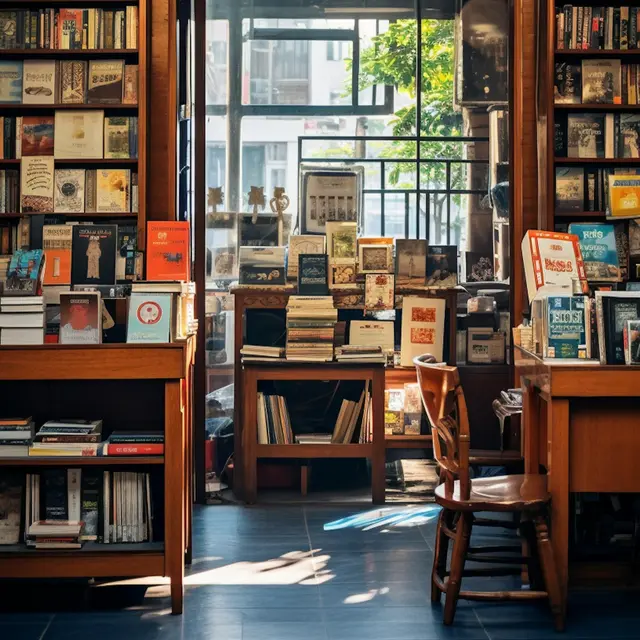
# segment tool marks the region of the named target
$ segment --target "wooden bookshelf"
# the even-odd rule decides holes
[[[9,111],[27,112],[34,111],[40,112],[45,111],[78,110],[103,110],[107,112],[120,111],[138,111],[138,104],[92,104],[76,103],[37,104],[7,103],[0,102],[0,112]]]
[[[107,457],[48,457],[0,458],[0,468],[97,467],[115,468],[120,467],[162,467],[163,472],[164,540],[149,543],[115,544],[86,543],[81,550],[32,550],[21,544],[0,548],[0,578],[136,577],[162,575],[171,579],[172,613],[182,613],[185,552],[190,549],[191,455],[190,392],[195,340],[191,338],[185,341],[163,344],[128,345],[122,344],[85,346],[56,344],[24,347],[0,347],[0,404],[3,408],[20,406],[27,413],[50,409],[45,398],[35,397],[33,383],[64,384],[73,398],[75,386],[83,383],[102,384],[107,395],[114,392],[114,383],[128,386],[142,384],[149,394],[148,381],[155,381],[152,392],[160,396],[143,396],[145,402],[160,403],[164,422],[165,456]],[[6,391],[17,381],[25,381],[18,398]],[[64,401],[55,399],[55,410],[63,412],[73,407],[60,406]]]

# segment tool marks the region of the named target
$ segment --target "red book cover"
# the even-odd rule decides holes
[[[152,221],[148,223],[147,232],[147,252],[146,277],[148,281],[190,281],[190,266],[189,253],[190,241],[189,222]]]
[[[144,455],[164,455],[164,444],[157,443],[147,444],[137,444],[108,444],[106,447],[106,455],[124,456],[131,455],[139,456]]]

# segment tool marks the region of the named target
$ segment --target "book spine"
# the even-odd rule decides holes
[[[600,49],[599,41],[600,19],[600,9],[594,6],[592,14],[591,26],[590,43],[590,48],[595,49]]]
[[[80,521],[81,517],[81,469],[67,469],[68,514],[69,520]]]
[[[564,5],[564,20],[565,24],[564,39],[564,48],[569,49],[573,48],[573,13],[571,5]]]
[[[638,41],[637,36],[637,25],[638,27],[637,17],[638,7],[631,7],[630,10],[629,20],[628,39],[628,49],[636,49]]]
[[[582,49],[586,50],[590,48],[591,25],[592,13],[592,7],[584,7],[584,14],[582,26]]]
[[[151,443],[149,444],[114,444],[110,443],[105,447],[107,456],[116,455],[133,455],[137,456],[144,455],[163,455],[164,451],[164,444]]]
[[[620,7],[613,7],[613,32],[612,49],[616,50],[620,48],[620,37],[621,33],[620,14]]]
[[[620,50],[627,50],[629,38],[628,39],[629,29],[629,7],[624,7],[624,6],[620,8]]]

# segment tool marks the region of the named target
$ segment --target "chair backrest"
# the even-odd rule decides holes
[[[470,492],[469,473],[469,453],[470,441],[467,408],[457,368],[438,363],[427,362],[421,357],[414,358],[423,404],[432,426],[432,431],[434,455],[445,473],[445,485],[448,493],[452,492],[454,480],[458,479],[460,483],[460,499],[468,501]]]

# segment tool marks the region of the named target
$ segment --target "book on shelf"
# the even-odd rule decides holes
[[[385,352],[393,352],[395,346],[394,329],[394,321],[361,320],[352,320],[349,324],[349,347],[379,347]]]
[[[331,444],[332,434],[328,433],[311,433],[307,434],[300,434],[295,436],[295,443],[305,445]]]
[[[102,340],[102,320],[103,316],[100,292],[60,292],[60,319],[59,340],[60,344],[100,344]]]
[[[419,383],[404,383],[404,405],[403,409],[404,431],[404,435],[421,435],[421,430],[422,417],[423,409]]]
[[[23,482],[21,474],[13,470],[4,470],[0,475],[0,546],[5,545],[14,545],[20,543],[22,505],[23,497]]]
[[[149,473],[132,472],[119,472],[103,471],[102,521],[102,543],[132,543],[154,541],[154,529],[153,525],[154,515],[151,482],[151,477]]]
[[[90,60],[88,67],[87,98],[87,104],[121,104],[123,100],[124,74],[125,64],[123,60]]]
[[[584,59],[582,63],[581,77],[582,81],[582,102],[586,104],[622,104],[621,77],[621,60]]]
[[[310,235],[292,235],[289,240],[287,268],[287,279],[296,280],[298,276],[298,256],[301,254],[325,254],[326,238],[324,235]]]
[[[103,159],[104,110],[76,110],[70,111],[56,110],[54,128],[55,135],[54,142],[54,155],[56,159]]]
[[[131,286],[131,292],[138,294],[170,294],[172,301],[170,309],[171,317],[171,333],[172,339],[184,339],[197,328],[197,322],[195,318],[195,282],[133,282]]]
[[[54,156],[54,120],[53,116],[21,116],[21,131],[16,130],[16,136],[20,135],[21,139],[19,145],[21,157],[30,156]]]
[[[534,343],[540,345],[539,353],[546,358],[571,359],[580,358],[589,359],[591,355],[591,331],[590,308],[588,298],[583,296],[561,295],[551,294],[547,296],[538,296],[532,304],[532,322],[534,334]]]
[[[55,188],[54,195],[54,212],[64,214],[79,213],[83,213],[85,208],[85,170],[81,169],[56,169],[54,173]]]
[[[307,254],[299,253],[298,258],[299,263],[298,270],[298,293],[301,295],[320,295],[324,296],[328,294],[328,256],[325,254]]]
[[[273,346],[253,345],[246,344],[241,348],[240,352],[243,357],[257,357],[267,359],[279,359],[284,357],[286,348]]]
[[[128,212],[131,207],[131,171],[127,169],[96,169],[92,176],[95,175],[95,212],[100,213],[113,213]],[[91,196],[87,188],[87,199]],[[91,198],[93,195],[93,191],[94,185],[92,181],[92,191]]]
[[[43,285],[69,285],[71,281],[72,228],[72,225],[45,225],[43,228],[43,238],[42,242],[45,259],[44,278]]]
[[[26,418],[10,418],[2,420],[0,426],[0,457],[4,457],[11,458],[28,456],[28,450],[32,443],[35,435],[35,431],[34,424],[31,417]]]
[[[624,349],[624,328],[628,320],[635,320],[640,318],[640,292],[626,291],[595,291],[595,306],[599,359],[601,364],[625,364]]]
[[[54,104],[56,97],[57,60],[25,60],[23,63],[23,91],[22,100],[23,104]]]
[[[366,311],[372,311],[393,310],[395,307],[395,277],[393,274],[379,273],[365,274],[365,287],[364,306]]]
[[[21,180],[20,212],[25,213],[34,213],[49,212],[53,210],[54,200],[54,159],[50,156],[30,156],[22,158],[20,174]]]
[[[28,547],[44,550],[69,550],[82,548],[81,535],[84,526],[84,522],[56,519],[54,520],[44,520],[37,521],[30,525],[28,529],[26,542]]]
[[[272,286],[286,284],[286,246],[271,246],[267,247],[253,246],[246,247],[242,245],[239,249],[239,284],[244,285]]]
[[[636,365],[640,364],[640,319],[633,319],[631,320],[627,320],[623,330],[623,338],[625,361],[625,365]]]
[[[323,362],[333,360],[333,347],[335,331],[335,325],[338,316],[332,296],[290,296],[287,303],[286,312],[287,337],[286,342],[286,360],[315,361]]]
[[[164,454],[164,434],[161,432],[116,432],[112,433],[106,441],[103,448],[103,455],[108,456],[151,456]]]
[[[147,280],[154,281],[174,280],[181,281],[190,281],[190,231],[188,222],[179,222],[153,221],[147,223],[147,240],[146,273]]]
[[[621,278],[614,225],[603,223],[571,223],[568,229],[569,233],[578,236],[580,249],[583,261],[586,278],[590,282],[619,282]]]
[[[606,152],[605,139],[605,128],[608,114],[596,113],[575,114],[571,112],[567,118],[567,150],[569,158],[579,158],[592,159],[610,157]]]
[[[337,362],[342,362],[354,364],[386,364],[387,360],[387,353],[379,346],[362,346],[345,345],[335,348],[335,358]]]
[[[87,71],[88,65],[87,61],[82,60],[60,60],[59,67],[58,99],[61,104],[82,104],[86,103],[87,82]]]
[[[401,349],[401,366],[412,367],[414,357],[425,354],[432,354],[438,363],[443,361],[444,337],[444,329],[446,309],[446,301],[441,298],[423,298],[415,296],[404,296],[402,304]]]
[[[22,61],[6,60],[0,60],[0,103],[20,103],[22,100],[23,74],[23,65]]]
[[[429,246],[427,253],[426,285],[441,288],[450,288],[455,287],[458,283],[458,269],[457,254],[458,248],[454,245],[443,245],[439,246]]]
[[[638,18],[638,6],[610,6],[606,7],[580,6],[566,4],[556,7],[556,48],[560,50],[626,50],[637,49],[640,44],[640,35],[637,30]]]
[[[627,171],[623,174],[615,173],[609,173],[607,177],[608,191],[608,204],[607,215],[608,219],[632,218],[640,216],[640,175],[634,175]]]
[[[366,415],[363,411],[363,406],[368,393],[368,383],[365,383],[365,387],[357,401],[347,399],[343,399],[339,411],[334,428],[331,440],[331,444],[349,444],[353,443],[358,425],[360,425],[362,433]],[[359,442],[360,436],[357,437]]]
[[[384,393],[384,417],[385,435],[404,435],[404,409],[405,395],[404,388],[393,388],[391,389],[386,389]]]
[[[127,343],[167,343],[171,341],[172,319],[172,295],[168,293],[143,293],[132,291],[130,298],[127,325]]]
[[[555,62],[554,92],[554,104],[580,104],[582,101],[581,97],[582,85],[581,75],[583,67],[579,64],[563,62]]]
[[[71,284],[84,284],[109,285],[116,283],[116,273],[117,225],[84,225],[78,224],[73,226]]]
[[[421,286],[425,284],[427,265],[427,240],[422,240],[396,239],[396,251],[395,270],[396,284],[398,287],[407,286]]]
[[[286,400],[283,396],[258,392],[257,399],[257,422],[258,444],[294,444],[294,439]]]

